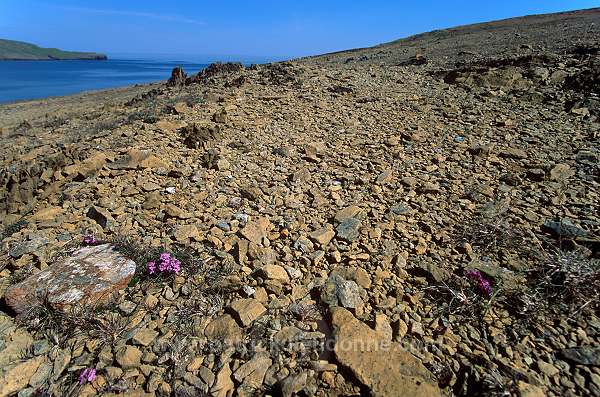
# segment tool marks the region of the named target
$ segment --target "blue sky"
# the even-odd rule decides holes
[[[0,0],[0,37],[31,42],[44,46],[75,50],[99,51],[112,54],[169,54],[186,56],[191,59],[200,56],[231,56],[287,58],[373,45],[429,30],[529,14],[597,7],[599,2],[582,0],[560,1],[547,0],[541,1],[511,0],[490,2],[481,0],[434,1],[368,0],[319,0],[278,1],[226,0],[220,1],[108,0],[86,1],[64,0]]]

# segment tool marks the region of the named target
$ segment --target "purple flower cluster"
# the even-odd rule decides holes
[[[481,293],[488,295],[488,296],[492,294],[492,288],[491,284],[489,280],[485,278],[479,270],[468,270],[464,273],[468,278],[476,283],[477,287]]]
[[[160,254],[160,259],[157,268],[157,263],[154,261],[148,262],[147,266],[149,274],[164,273],[173,273],[178,274],[181,269],[181,265],[180,261],[168,253],[165,252]]]
[[[85,235],[83,239],[83,243],[86,245],[94,245],[98,244],[98,240],[92,235]]]
[[[86,383],[92,383],[96,378],[96,369],[92,368],[86,368],[80,373],[79,380],[80,385],[82,385]]]

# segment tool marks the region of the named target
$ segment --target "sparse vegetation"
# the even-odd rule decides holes
[[[549,43],[548,32],[580,27],[600,18],[599,10],[562,17],[535,17],[531,24],[511,21],[420,36],[398,43],[273,66],[259,65],[249,68],[214,66],[191,84],[140,86],[88,97],[81,105],[68,98],[48,101],[70,111],[68,125],[43,131],[42,120],[25,113],[10,114],[0,172],[4,188],[2,208],[9,223],[20,217],[29,220],[5,239],[0,289],[38,271],[51,274],[55,262],[83,246],[110,243],[138,265],[135,274],[131,263],[105,247],[85,249],[95,261],[73,261],[73,278],[49,275],[48,286],[64,285],[69,298],[106,285],[94,281],[110,268],[109,288],[115,300],[105,304],[58,308],[59,293],[31,308],[19,319],[35,342],[9,316],[0,316],[0,348],[23,342],[12,359],[18,364],[41,365],[33,374],[48,374],[48,390],[55,395],[144,392],[158,396],[220,394],[380,395],[379,385],[400,395],[406,388],[403,367],[412,369],[409,388],[419,387],[427,396],[600,395],[595,373],[598,339],[598,196],[597,99],[579,86],[581,101],[575,103],[563,81],[590,68],[579,55],[564,51],[572,40],[562,33]],[[7,288],[6,309],[21,310],[28,300],[16,301],[23,290]],[[18,135],[7,134],[24,119],[36,127]],[[529,40],[533,28],[544,41]],[[89,383],[90,370],[97,369],[97,380]],[[377,342],[377,353],[364,343]],[[585,57],[597,57],[600,53],[585,51]]]
[[[130,113],[127,117],[127,123],[130,124],[134,123],[136,121],[141,121],[145,123],[152,124],[157,123],[160,119],[158,115],[157,115],[155,111],[151,110],[144,109],[144,110],[137,111]]]
[[[54,48],[43,48],[33,44],[19,41],[0,39],[0,60],[64,60],[87,59],[101,60],[106,59],[105,55],[97,53],[85,52],[64,51]]]
[[[55,129],[60,127],[64,125],[68,122],[68,119],[64,118],[65,117],[55,116],[51,117],[47,115],[47,116],[42,124],[43,128],[51,129]]]
[[[63,344],[70,338],[82,334],[99,341],[100,346],[113,344],[128,326],[128,321],[117,313],[110,311],[114,309],[110,304],[99,306],[93,306],[77,304],[67,308],[59,308],[49,301],[46,295],[33,302],[29,309],[19,315],[18,319],[24,326],[32,332],[43,335],[59,344]]]
[[[488,203],[471,219],[462,224],[457,236],[459,241],[463,243],[469,243],[472,247],[483,255],[489,255],[493,253],[497,253],[501,250],[514,249],[521,248],[524,241],[524,236],[508,222],[507,214],[508,206],[504,203]]]
[[[574,315],[574,311],[588,306],[592,309],[597,309],[600,304],[600,260],[591,258],[591,253],[580,247],[568,251],[555,246],[551,246],[547,249],[540,249],[540,254],[537,265],[530,272],[530,282],[533,295],[542,302],[555,303],[568,306],[568,311]]]
[[[0,241],[1,241],[11,236],[27,226],[28,222],[23,219],[21,219],[17,221],[4,227],[1,234],[0,235]]]

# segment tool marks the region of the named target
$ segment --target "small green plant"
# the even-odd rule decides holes
[[[132,113],[127,116],[127,123],[130,124],[134,123],[136,121],[141,121],[149,124],[153,124],[159,121],[160,119],[156,114],[148,110],[144,110],[142,111],[137,111]]]
[[[318,321],[323,319],[323,315],[321,307],[316,305],[300,303],[294,303],[289,306],[288,309],[293,316],[299,320],[305,322],[305,321],[314,322]]]
[[[77,304],[62,309],[50,302],[47,294],[33,303],[28,309],[17,317],[18,321],[31,332],[45,335],[60,344],[77,335],[85,334],[92,338],[99,340],[101,346],[105,344],[114,344],[119,336],[124,332],[128,324],[127,319],[122,317],[117,313],[111,312],[112,305],[101,305]]]
[[[148,247],[139,243],[133,238],[129,236],[119,235],[109,241],[115,248],[116,250],[136,263],[136,272],[131,281],[130,282],[130,286],[134,285],[147,278],[147,264],[152,261],[160,254],[160,249],[156,248]]]
[[[24,219],[20,219],[20,220],[8,225],[5,227],[0,235],[0,241],[1,241],[11,236],[27,226],[28,222]]]
[[[14,285],[19,283],[24,280],[28,277],[33,273],[34,268],[33,264],[28,264],[28,265],[11,273],[9,281],[10,285]]]
[[[44,121],[42,126],[45,128],[49,128],[53,129],[58,128],[62,126],[67,123],[68,119],[61,117],[56,116],[52,117],[46,117]]]

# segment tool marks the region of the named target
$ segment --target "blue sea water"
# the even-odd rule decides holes
[[[0,103],[65,95],[87,91],[119,87],[142,83],[146,83],[168,79],[173,68],[177,66],[182,66],[188,75],[197,73],[208,65],[202,63],[162,60],[140,60],[111,59],[103,61],[0,61]]]

